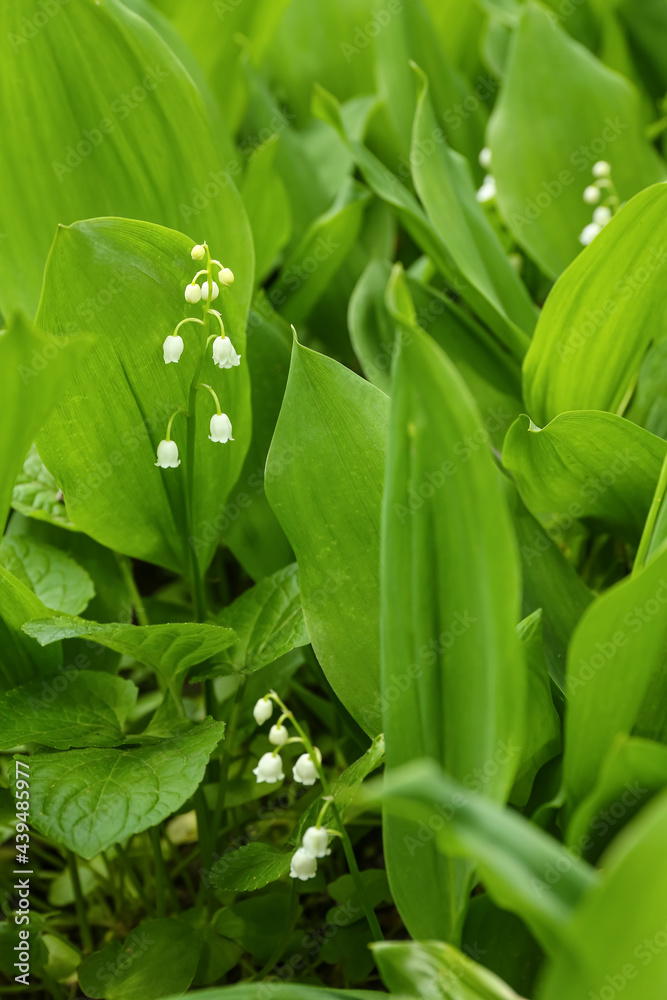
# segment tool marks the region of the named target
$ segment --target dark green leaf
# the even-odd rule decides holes
[[[202,780],[208,759],[224,734],[224,724],[206,720],[186,735],[164,740],[153,746],[129,749],[80,749],[57,753],[45,753],[22,759],[30,769],[31,823],[40,832],[84,858],[90,859],[115,843],[156,825],[175,811],[192,795]]]
[[[132,682],[105,673],[85,671],[72,673],[64,690],[46,693],[42,682],[35,681],[13,689],[0,697],[0,749],[9,750],[22,744],[34,742],[43,746],[64,750],[71,747],[116,746],[124,741],[123,724],[136,702],[138,690]]]

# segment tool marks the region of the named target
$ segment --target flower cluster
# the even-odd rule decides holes
[[[267,782],[272,783],[284,779],[283,765],[279,750],[288,743],[307,743],[303,734],[291,737],[285,724],[287,719],[295,720],[292,713],[288,711],[273,691],[258,700],[253,710],[255,720],[259,726],[269,719],[273,713],[274,701],[283,710],[277,721],[271,728],[268,735],[269,741],[274,746],[274,750],[263,754],[253,772],[256,776],[258,783]],[[292,770],[294,780],[306,786],[315,785],[322,757],[318,748],[309,746],[307,752],[299,756]]]
[[[495,179],[491,173],[487,173],[480,188],[478,190],[476,196],[478,202],[483,203],[496,200],[496,184]],[[480,165],[486,170],[491,169],[491,149],[485,146],[480,152],[478,157]]]
[[[262,755],[253,771],[258,783],[267,782],[272,783],[284,779],[283,762],[279,752],[282,747],[291,743],[301,743],[307,751],[299,756],[292,770],[294,780],[306,786],[313,786],[320,775],[322,756],[318,748],[312,745],[304,731],[276,693],[272,691],[257,701],[252,712],[257,725],[261,725],[272,717],[275,703],[282,712],[270,729],[268,738],[274,749]],[[329,830],[321,825],[323,816],[332,799],[327,795],[315,826],[308,827],[303,835],[301,845],[292,856],[290,877],[304,881],[314,877],[317,869],[317,860],[330,854],[328,847],[329,837],[341,835],[335,830]],[[289,719],[294,728],[297,736],[290,736],[285,722]]]
[[[219,368],[228,369],[239,365],[241,358],[236,352],[229,337],[225,333],[224,323],[220,312],[210,307],[219,294],[221,285],[224,289],[234,283],[234,275],[232,271],[210,256],[208,247],[206,243],[192,247],[191,256],[194,261],[206,260],[206,267],[197,272],[185,290],[185,299],[190,305],[204,301],[204,318],[188,317],[179,322],[172,333],[167,336],[163,344],[163,359],[165,364],[178,363],[185,348],[184,340],[179,331],[185,324],[194,323],[206,329],[212,316],[219,325],[219,333],[207,337],[206,349],[212,341],[212,362]],[[216,406],[216,412],[211,416],[209,440],[216,443],[226,443],[233,440],[231,420],[222,412],[218,396],[210,385],[202,382],[195,387],[209,390]],[[171,428],[177,414],[185,411],[179,409],[170,417],[165,438],[158,444],[156,465],[164,469],[177,467],[180,463],[177,443],[171,439]],[[213,272],[217,273],[217,281],[213,279]],[[205,279],[199,285],[199,280],[203,275]],[[201,371],[201,363],[197,371]]]
[[[316,876],[317,860],[332,854],[328,846],[330,836],[338,832],[318,825],[307,828],[303,835],[301,845],[294,853],[291,860],[290,877],[305,881]]]
[[[613,212],[619,207],[619,200],[611,178],[611,165],[605,161],[597,161],[592,168],[594,182],[585,188],[583,194],[583,199],[586,204],[596,206],[593,210],[592,221],[584,227],[579,236],[579,240],[582,245],[587,246],[612,218]]]

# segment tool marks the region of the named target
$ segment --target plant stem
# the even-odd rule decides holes
[[[633,566],[632,574],[633,578],[643,569],[653,535],[658,514],[667,489],[667,456],[665,456],[656,488],[644,527]]]
[[[381,942],[384,938],[376,914],[368,898],[360,871],[357,864],[352,844],[335,802],[323,767],[314,751],[313,745],[308,736],[291,712],[276,693],[272,690],[271,697],[279,706],[286,717],[290,719],[294,727],[316,767],[325,794],[331,798],[331,808],[339,829],[348,866],[358,894],[367,922],[375,940]]]
[[[116,846],[116,852],[121,864],[124,873],[132,883],[138,894],[139,898],[147,913],[150,911],[150,904],[143,885],[136,872],[124,848],[118,843]]]
[[[153,848],[155,864],[156,900],[156,916],[160,918],[165,916],[165,870],[164,861],[161,848],[159,827],[155,826],[150,829],[150,836]]]
[[[149,621],[144,607],[143,602],[135,581],[131,560],[126,556],[120,553],[115,553],[125,583],[130,595],[138,623],[143,626],[148,625]]]
[[[86,906],[81,887],[78,871],[76,857],[73,852],[68,851],[68,862],[74,894],[75,907],[80,933],[83,951],[89,953],[93,951],[93,942],[90,928],[87,916]]]
[[[186,510],[186,536],[185,540],[191,572],[194,605],[197,621],[204,621],[206,617],[206,603],[205,592],[195,548],[191,543],[191,537],[194,531],[194,472],[196,437],[196,418],[197,390],[203,365],[210,322],[209,313],[211,303],[212,275],[210,252],[206,246],[207,260],[207,276],[209,295],[204,305],[204,316],[201,327],[198,361],[193,376],[189,392],[187,438],[187,468],[185,492]]]
[[[217,797],[214,811],[212,828],[213,850],[217,847],[220,826],[223,815],[230,767],[241,696],[245,678],[240,678],[238,686],[234,695],[223,746],[223,752],[220,764],[220,768]]]

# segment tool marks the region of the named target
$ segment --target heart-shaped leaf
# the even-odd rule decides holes
[[[136,702],[138,690],[132,682],[104,673],[83,670],[72,675],[71,683],[61,692],[45,690],[43,683],[35,681],[13,689],[0,697],[0,749],[9,750],[22,744],[34,742],[42,746],[65,750],[71,747],[115,746],[123,742],[123,724]]]
[[[236,637],[232,630],[215,625],[192,623],[180,623],[140,626],[116,623],[102,624],[75,617],[56,616],[49,618],[37,618],[24,624],[23,631],[36,639],[43,647],[64,638],[85,638],[129,656],[153,669],[169,681],[224,649],[233,643]]]
[[[203,778],[207,760],[223,736],[225,724],[207,720],[185,735],[165,740],[154,746],[128,749],[79,749],[17,758],[30,767],[31,822],[37,830],[88,860],[113,844],[156,825],[179,808],[194,792]]]

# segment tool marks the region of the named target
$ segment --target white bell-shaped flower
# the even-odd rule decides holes
[[[270,718],[273,712],[273,701],[267,697],[259,699],[256,703],[253,710],[253,715],[257,725],[261,725]]]
[[[612,212],[610,207],[603,205],[596,207],[593,213],[593,222],[603,228],[612,218]]]
[[[203,259],[206,253],[206,249],[204,245],[195,245],[191,251],[191,255],[192,259],[198,261]]]
[[[294,780],[307,786],[313,785],[316,781],[318,777],[317,769],[315,764],[308,753],[303,753],[297,760],[293,768],[293,776]],[[319,752],[314,748],[316,753],[320,756]]]
[[[484,169],[488,170],[491,166],[492,156],[491,151],[489,147],[484,147],[480,152],[478,156],[478,160],[480,164]]]
[[[195,304],[201,300],[202,294],[202,288],[195,282],[194,282],[187,285],[185,291],[185,298],[188,303]]]
[[[482,186],[478,190],[476,194],[477,201],[481,203],[487,202],[495,199],[497,192],[495,178],[491,175],[487,175],[484,179]]]
[[[598,203],[601,196],[601,192],[599,187],[595,185],[589,185],[584,190],[583,195],[583,199],[585,203],[593,205]]]
[[[317,859],[311,854],[302,848],[298,848],[292,857],[290,871],[290,877],[305,881],[316,876],[317,869]]]
[[[241,357],[236,352],[229,337],[225,336],[219,336],[213,341],[212,348],[212,359],[217,366],[222,369],[227,369],[239,365]]]
[[[609,177],[611,173],[611,165],[606,161],[601,160],[595,163],[592,168],[592,173],[595,178],[602,178]]]
[[[331,854],[331,850],[328,847],[329,837],[326,828],[313,826],[307,829],[303,835],[302,840],[302,848],[316,858],[322,858]]]
[[[175,363],[179,361],[184,348],[184,342],[181,336],[177,334],[172,334],[165,339],[163,347],[164,364]]]
[[[269,731],[268,738],[270,743],[276,746],[282,746],[287,742],[289,735],[287,728],[284,724],[279,722],[278,724],[274,724]]]
[[[219,443],[226,443],[234,440],[232,433],[232,426],[229,418],[225,413],[215,414],[211,417],[209,439],[214,442]]]
[[[273,752],[266,752],[259,760],[256,768],[253,769],[253,774],[256,774],[257,783],[274,783],[284,779],[283,764],[280,755]]]
[[[208,281],[204,281],[201,286],[201,295],[204,300],[208,300],[209,296],[209,290]],[[218,296],[219,292],[219,288],[216,282],[212,281],[211,285],[212,289],[211,294],[211,300],[215,300]]]
[[[584,227],[579,237],[579,241],[582,245],[586,246],[590,244],[594,238],[598,235],[602,227],[598,224],[593,222]]]
[[[157,451],[157,462],[153,464],[164,469],[177,467],[182,463],[178,457],[178,448],[175,441],[165,439],[158,444]]]
[[[218,277],[220,284],[226,287],[231,286],[234,282],[235,278],[231,268],[225,267],[220,270]]]

